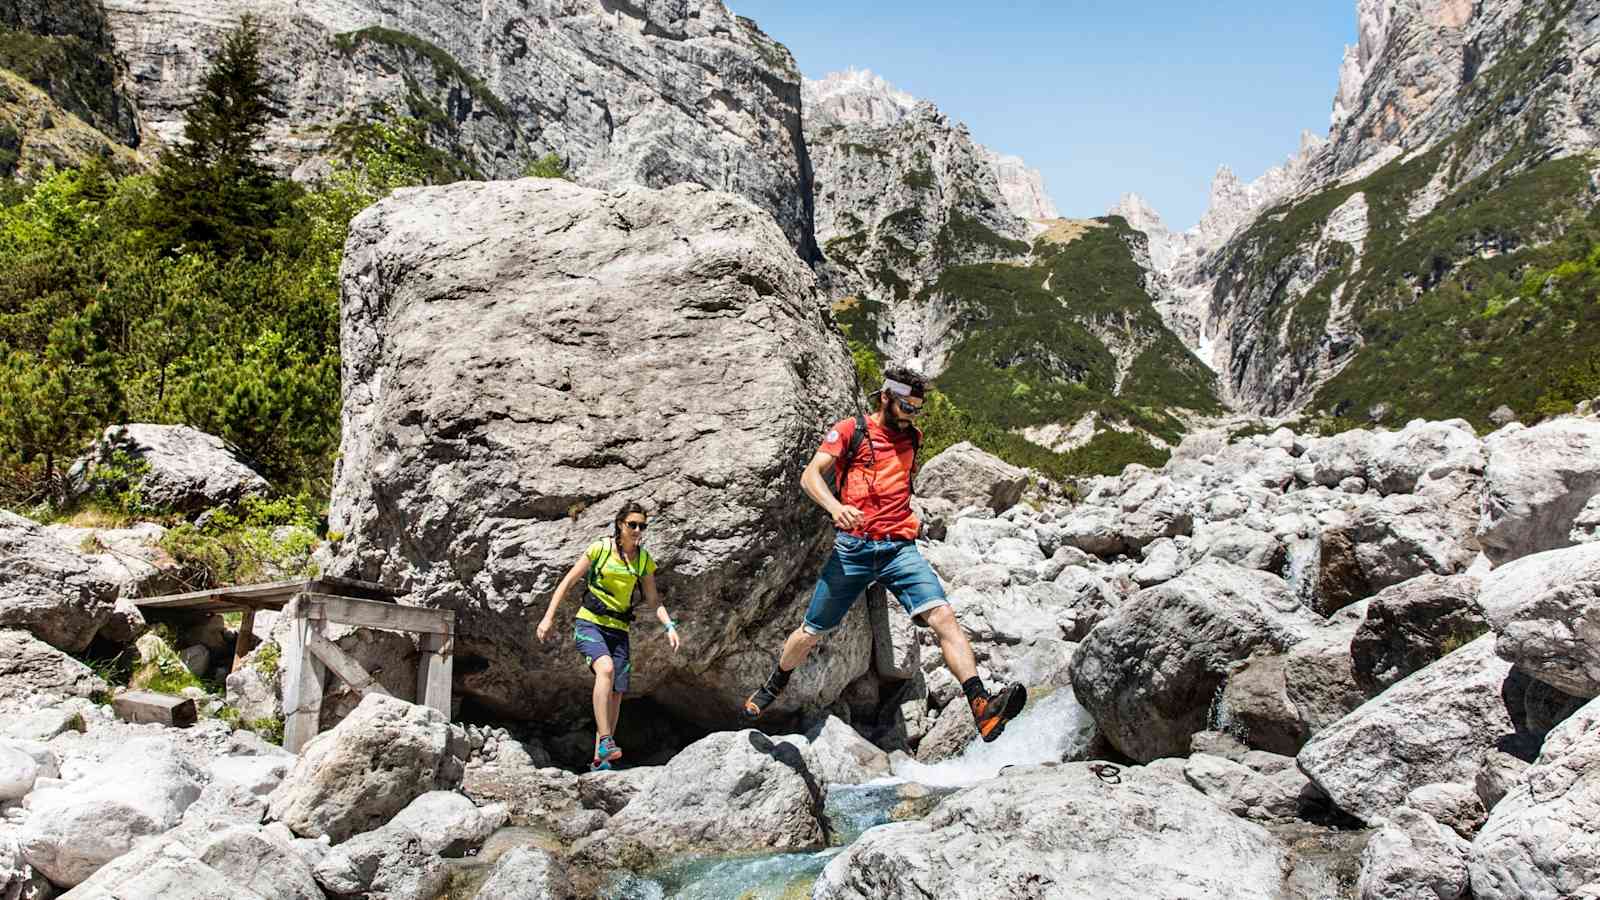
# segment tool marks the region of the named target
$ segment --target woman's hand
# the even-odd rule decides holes
[[[675,628],[666,630],[667,638],[675,654],[679,650],[680,644],[680,638]]]
[[[541,643],[547,642],[551,636],[553,625],[553,619],[548,615],[541,620],[538,626],[536,634],[538,639]]]

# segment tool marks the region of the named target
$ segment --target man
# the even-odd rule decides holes
[[[894,595],[916,623],[934,630],[947,666],[961,684],[969,702],[978,731],[985,741],[994,741],[1026,703],[1026,689],[1012,684],[990,696],[977,675],[973,651],[937,578],[914,544],[921,527],[909,504],[921,434],[913,423],[923,410],[926,380],[905,369],[890,369],[877,395],[877,410],[864,419],[867,434],[855,435],[863,417],[846,418],[835,424],[800,477],[807,494],[833,518],[838,534],[801,626],[787,637],[776,669],[745,703],[745,718],[757,719],[781,694],[792,675],[824,635],[837,628],[858,596],[875,581]],[[830,491],[824,472],[834,467],[839,496]]]

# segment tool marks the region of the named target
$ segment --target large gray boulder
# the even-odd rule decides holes
[[[1517,559],[1492,571],[1484,581],[1479,598],[1485,617],[1498,635],[1496,651],[1531,676],[1565,692],[1582,697],[1600,696],[1600,543],[1586,543],[1571,548],[1541,552]]]
[[[1384,589],[1368,602],[1366,616],[1355,632],[1349,648],[1351,669],[1356,682],[1371,697],[1482,635],[1489,627],[1478,604],[1479,580],[1471,575],[1442,576],[1429,574]]]
[[[1469,895],[1469,876],[1467,864],[1469,844],[1450,829],[1438,823],[1426,813],[1409,807],[1403,807],[1394,811],[1368,842],[1362,854],[1361,872],[1357,887],[1359,900],[1419,900],[1426,897],[1435,900],[1458,900]]]
[[[1411,421],[1400,431],[1375,444],[1368,458],[1364,476],[1369,487],[1385,494],[1413,492],[1422,478],[1441,479],[1456,472],[1481,473],[1486,465],[1482,445],[1470,423],[1462,419],[1434,422],[1417,419]]]
[[[1282,651],[1310,635],[1320,619],[1300,605],[1279,577],[1263,572],[1209,560],[1166,583],[1143,590],[1098,625],[1083,640],[1073,660],[1072,683],[1080,702],[1092,713],[1101,730],[1121,752],[1139,761],[1187,754],[1190,735],[1204,728],[1207,711],[1231,664],[1258,650]]]
[[[1487,634],[1397,684],[1317,734],[1297,755],[1298,766],[1342,809],[1370,823],[1401,803],[1413,789],[1440,782],[1473,785],[1483,752],[1517,730],[1502,692],[1512,667],[1494,654],[1494,637]]]
[[[1594,826],[1600,819],[1600,700],[1594,700],[1549,733],[1535,763],[1497,804],[1473,842],[1470,865],[1473,894],[1476,900],[1554,900],[1575,894],[1581,886],[1600,881],[1600,837]]]
[[[115,751],[86,776],[46,789],[36,789],[29,799],[29,812],[18,838],[28,862],[55,884],[70,887],[87,879],[102,866],[131,850],[139,839],[159,835],[177,826],[188,807],[200,797],[205,775],[166,740],[152,737],[137,739]]]
[[[1034,769],[984,782],[944,800],[926,820],[893,823],[873,828],[832,860],[817,880],[813,895],[818,900],[898,900],[902,898],[1093,897],[1105,900],[1142,900],[1153,897],[1223,898],[1281,898],[1288,861],[1285,847],[1263,827],[1236,817],[1182,781],[1143,766],[1122,769],[1120,785],[1109,785],[1094,775],[1086,764],[1070,763],[1058,767]]]
[[[25,631],[0,629],[0,712],[17,712],[71,698],[88,698],[98,693],[109,691],[108,684],[82,663]]]
[[[1560,418],[1528,428],[1516,424],[1505,427],[1484,439],[1487,461],[1478,536],[1485,552],[1496,565],[1534,553],[1569,546],[1576,517],[1600,488],[1600,421],[1592,418]]]
[[[832,532],[831,523],[799,489],[797,473],[831,424],[850,410],[851,360],[815,291],[813,277],[767,214],[739,198],[690,185],[602,193],[550,178],[398,191],[353,222],[342,271],[343,435],[329,524],[346,535],[331,571],[405,588],[414,603],[458,611],[457,686],[465,697],[504,716],[561,718],[586,709],[591,679],[564,640],[540,646],[532,633],[555,585],[626,500],[642,500],[656,517],[648,541],[661,566],[656,581],[685,627],[683,650],[675,655],[648,624],[635,637],[632,691],[713,727],[735,721],[740,702],[769,670],[781,635],[796,626]],[[870,633],[859,627],[842,630],[784,696],[788,703],[826,706],[869,665]]]
[[[451,790],[461,785],[468,748],[465,734],[435,710],[378,694],[370,694],[347,719],[330,731],[319,734],[304,747],[297,762],[270,797],[270,818],[284,823],[299,837],[327,837],[336,843],[381,826],[418,796],[432,790]]]
[[[693,853],[812,850],[824,846],[825,830],[822,821],[823,788],[808,768],[804,753],[793,744],[775,740],[755,730],[713,733],[679,752],[651,782],[649,791],[640,791],[611,821],[606,829],[572,848],[578,859],[631,868],[647,866],[665,856]]]
[[[45,642],[67,652],[82,652],[112,615],[118,586],[105,578],[81,556],[60,546],[40,524],[0,509],[0,629],[24,628]]]
[[[946,449],[925,463],[918,472],[916,490],[918,497],[944,499],[953,502],[956,509],[971,507],[987,507],[998,514],[1018,503],[1028,484],[1028,473],[964,441]]]
[[[236,505],[249,496],[264,496],[270,489],[268,482],[241,460],[232,446],[222,439],[185,425],[132,424],[108,426],[85,458],[79,461],[68,474],[78,491],[88,491],[97,475],[122,455],[128,463],[142,466],[146,470],[121,488],[136,490],[143,503],[153,508],[193,515],[214,507]]]
[[[1308,739],[1361,705],[1366,699],[1352,676],[1350,641],[1360,623],[1364,603],[1342,610],[1332,621],[1313,627],[1303,639],[1282,653],[1262,652],[1237,665],[1228,678],[1220,699],[1221,713],[1231,732],[1252,748],[1290,756],[1298,752]]]
[[[315,866],[315,880],[334,896],[380,896],[394,900],[434,900],[450,876],[440,855],[453,848],[459,851],[479,845],[506,820],[507,808],[497,803],[481,810],[464,795],[448,791],[434,791],[418,796],[382,827],[352,837],[330,850]]]

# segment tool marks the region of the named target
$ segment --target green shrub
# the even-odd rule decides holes
[[[523,171],[524,176],[542,178],[554,178],[566,180],[571,180],[568,173],[568,164],[558,154],[551,152],[527,164]]]

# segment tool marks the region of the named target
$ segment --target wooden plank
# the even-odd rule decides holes
[[[317,632],[311,632],[308,637],[308,646],[312,653],[351,687],[364,695],[370,693],[378,693],[388,696],[393,696],[355,660],[336,645]]]
[[[308,591],[382,602],[393,602],[403,593],[373,582],[334,576],[321,576],[306,586]]]
[[[433,609],[314,593],[305,594],[310,602],[320,607],[324,616],[331,622],[362,627],[447,635],[454,632],[454,611]]]
[[[453,673],[453,635],[425,634],[419,638],[420,655],[418,675],[417,702],[440,711],[448,721],[451,715],[451,696]]]
[[[124,721],[137,724],[154,723],[174,727],[187,727],[197,722],[197,710],[193,699],[146,691],[127,691],[112,698],[112,706],[118,718]]]
[[[295,594],[305,591],[311,583],[304,579],[298,580],[216,588],[190,592],[135,599],[134,603],[142,608],[182,608],[192,606],[203,606],[217,601],[275,609],[283,607]]]
[[[283,650],[286,667],[284,675],[284,708],[285,724],[284,747],[297,754],[316,734],[320,726],[321,705],[326,681],[326,666],[310,650],[310,635],[320,632],[322,620],[311,602],[303,594],[296,597],[286,610],[293,618],[287,633]]]
[[[256,610],[248,607],[244,612],[236,638],[234,659],[230,671],[237,671],[244,659],[257,643],[253,633]]]

